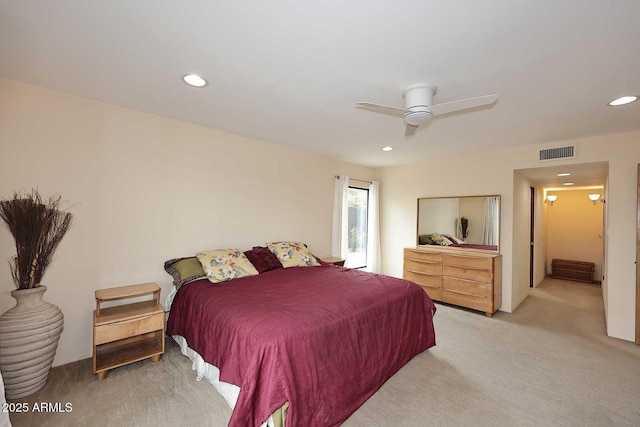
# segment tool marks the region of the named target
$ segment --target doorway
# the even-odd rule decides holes
[[[598,222],[597,230],[593,232],[595,241],[585,242],[585,233],[577,232],[573,235],[566,237],[566,228],[550,228],[549,219],[553,216],[557,217],[569,205],[576,205],[576,210],[567,214],[572,215],[567,221],[567,228],[573,227],[582,221],[580,210],[589,215],[603,210],[602,200],[596,201],[596,205],[587,197],[593,193],[599,193],[603,198],[606,193],[605,185],[608,181],[609,162],[601,162],[566,165],[551,164],[533,168],[515,170],[514,189],[514,216],[525,220],[516,225],[518,232],[514,234],[514,248],[518,248],[514,260],[514,273],[519,266],[519,272],[514,274],[514,283],[518,283],[518,294],[514,294],[514,301],[524,297],[532,289],[531,284],[535,288],[548,275],[552,273],[551,264],[552,258],[559,258],[580,261],[595,262],[597,269],[593,276],[594,281],[602,280],[601,272],[606,256],[603,250],[606,225],[602,220]],[[587,246],[593,249],[593,256],[584,255],[580,249]],[[572,197],[575,189],[584,192],[580,196]],[[547,195],[557,196],[548,200]],[[579,249],[575,254],[573,248]]]

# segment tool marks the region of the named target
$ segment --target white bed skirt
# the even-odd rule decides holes
[[[192,362],[192,370],[196,371],[196,380],[200,381],[204,378],[208,380],[225,400],[229,406],[233,409],[237,401],[240,391],[240,387],[226,382],[220,381],[220,370],[215,366],[206,362],[197,352],[189,347],[186,339],[179,335],[172,335],[172,338],[177,342],[181,349],[181,353],[189,358]],[[169,311],[175,295],[177,291],[173,286],[165,301],[165,309]],[[262,427],[274,427],[273,417],[269,417],[267,421],[260,426]]]

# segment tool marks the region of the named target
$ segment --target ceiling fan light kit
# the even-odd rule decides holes
[[[406,124],[418,126],[432,120],[433,114],[429,108],[429,107],[433,102],[433,97],[437,91],[436,86],[424,84],[410,86],[403,93],[403,97],[405,100],[405,112],[404,117]]]
[[[405,123],[405,136],[409,136],[413,135],[420,125],[427,123],[435,116],[487,105],[495,103],[497,99],[497,94],[483,96],[455,101],[439,104],[433,104],[433,98],[437,90],[436,86],[429,84],[418,84],[408,87],[403,93],[403,97],[405,101],[404,108],[389,106],[366,102],[356,102],[357,106],[378,112],[396,115],[403,115]]]

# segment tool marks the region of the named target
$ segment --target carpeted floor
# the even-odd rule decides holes
[[[419,355],[393,377],[343,424],[348,427],[401,426],[640,426],[640,348],[632,343],[606,337],[600,286],[550,279],[539,285],[513,314],[499,312],[491,319],[479,313],[439,304],[436,319],[437,346]],[[181,355],[176,344],[168,339],[166,353],[158,364],[144,361],[111,371],[106,380],[98,382],[91,373],[91,360],[85,360],[52,369],[48,385],[40,393],[23,400],[32,408],[34,402],[72,403],[71,413],[14,413],[10,415],[14,426],[226,426],[231,412],[225,402],[206,381],[196,382],[188,359]]]

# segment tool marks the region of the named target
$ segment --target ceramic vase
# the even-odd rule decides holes
[[[46,286],[39,286],[30,289],[14,290],[10,295],[17,300],[17,305],[0,316],[0,368],[4,381],[7,399],[16,399],[28,396],[40,390],[46,385],[47,379],[57,348],[59,339],[63,329],[64,316],[58,306],[42,301],[43,294],[47,290]]]

